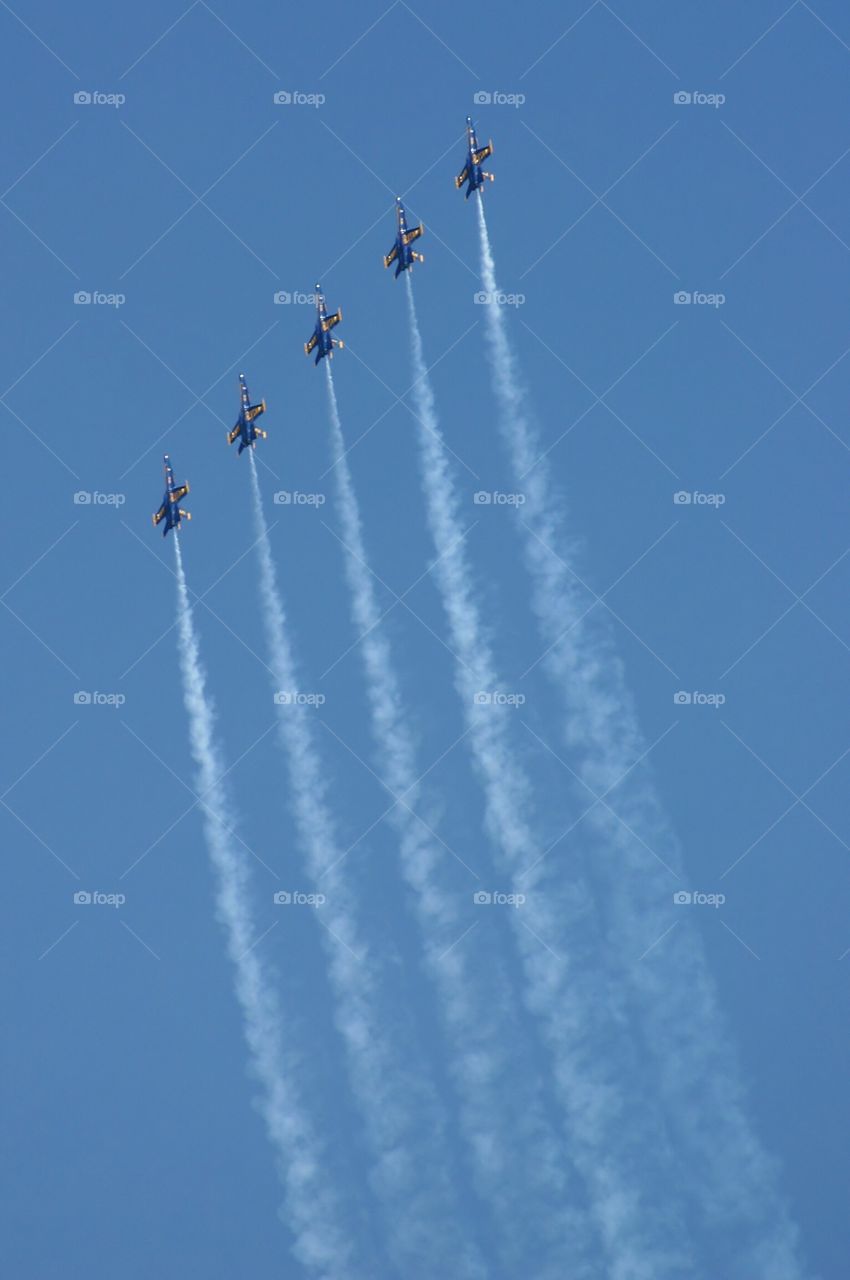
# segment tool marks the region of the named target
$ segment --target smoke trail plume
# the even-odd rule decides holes
[[[597,803],[581,826],[584,837],[592,832],[592,861],[606,915],[606,950],[619,967],[619,981],[639,1007],[639,1021],[652,1063],[649,1090],[660,1095],[687,1172],[678,1189],[691,1198],[691,1218],[719,1256],[714,1265],[733,1280],[760,1275],[795,1280],[806,1273],[798,1254],[798,1234],[777,1191],[777,1172],[749,1123],[747,1101],[701,941],[686,928],[671,928],[678,919],[670,910],[682,863],[678,848],[656,794],[634,708],[609,629],[597,613],[588,612],[587,595],[567,565],[576,563],[575,544],[563,528],[564,501],[552,491],[548,466],[526,409],[526,397],[506,332],[483,205],[477,200],[483,282],[491,300],[484,314],[500,422],[516,485],[524,490],[524,553],[540,635],[547,649],[544,668],[563,699],[564,737],[580,776],[594,797],[616,789],[611,808]],[[651,959],[637,960],[667,933]],[[583,811],[590,801],[585,789],[577,797]]]
[[[179,655],[189,725],[191,750],[197,769],[197,790],[201,797],[205,838],[216,877],[217,916],[225,929],[228,953],[235,970],[235,984],[253,1071],[262,1088],[260,1108],[268,1136],[277,1153],[280,1174],[285,1190],[285,1217],[295,1239],[294,1252],[310,1273],[325,1280],[346,1280],[357,1272],[351,1250],[342,1233],[340,1206],[326,1184],[322,1169],[325,1154],[306,1116],[286,1067],[288,1054],[284,1046],[281,1012],[253,946],[258,936],[250,903],[250,878],[244,859],[234,851],[233,818],[220,780],[225,772],[214,733],[214,716],[207,693],[182,560],[179,535],[174,534]]]
[[[326,796],[326,781],[307,708],[297,700],[279,705],[281,741],[288,760],[291,798],[307,871],[314,883],[321,878],[327,901],[322,908],[322,941],[326,948],[330,981],[336,997],[335,1021],[346,1047],[353,1090],[377,1164],[370,1180],[384,1212],[390,1256],[404,1275],[432,1272],[480,1278],[483,1272],[475,1247],[467,1241],[456,1220],[457,1199],[449,1183],[445,1150],[445,1120],[430,1084],[404,1051],[403,1018],[395,1014],[392,1028],[382,1012],[375,966],[359,929],[357,903],[337,866],[342,854]],[[268,536],[253,451],[249,455],[259,563],[261,603],[270,660],[279,691],[297,691],[299,686]]]
[[[526,906],[510,913],[525,974],[528,1006],[538,1016],[553,1060],[556,1088],[567,1119],[571,1154],[588,1190],[592,1214],[603,1243],[612,1280],[650,1280],[696,1274],[682,1227],[669,1205],[646,1198],[646,1186],[655,1151],[664,1139],[644,1123],[644,1117],[625,1110],[621,1075],[629,1066],[628,1047],[608,1009],[607,983],[594,966],[587,940],[595,934],[594,907],[586,884],[575,875],[546,880],[527,813],[530,802],[529,783],[512,750],[506,708],[482,704],[475,692],[500,688],[490,643],[482,624],[463,545],[458,499],[440,431],[422,346],[411,285],[407,283],[417,401],[422,479],[430,528],[438,554],[435,570],[457,655],[456,684],[469,728],[474,761],[485,792],[488,832],[513,889],[526,893]]]
[[[425,968],[438,990],[450,1053],[450,1069],[460,1096],[461,1116],[479,1192],[492,1207],[501,1255],[510,1274],[519,1274],[533,1250],[536,1280],[560,1280],[567,1269],[580,1280],[583,1245],[580,1217],[565,1205],[566,1162],[562,1148],[549,1132],[514,1010],[485,952],[471,954],[460,942],[468,928],[468,915],[460,911],[457,895],[443,888],[442,865],[451,854],[417,813],[419,796],[416,750],[389,640],[380,626],[382,616],[368,565],[359,506],[348,463],[330,364],[326,366],[337,501],[353,621],[360,643],[379,771],[391,793],[400,799],[389,815],[399,836],[402,873],[409,887],[425,950]],[[467,903],[478,885],[470,875]]]

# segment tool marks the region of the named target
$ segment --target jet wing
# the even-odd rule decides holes
[[[250,406],[246,412],[246,419],[250,422],[265,412],[266,406],[265,400],[257,405]]]
[[[170,496],[172,502],[178,502],[189,493],[189,484],[187,483],[172,491]]]
[[[408,245],[421,236],[424,228],[420,225],[406,231],[403,237],[404,244]]]
[[[340,308],[337,312],[325,317],[322,322],[322,329],[326,332],[338,324],[342,318],[342,312]]]
[[[467,163],[460,175],[455,178],[455,184],[458,189],[462,187],[464,183],[468,180],[469,174],[469,166]]]
[[[491,140],[486,146],[472,153],[473,162],[477,165],[481,163],[493,153],[493,145]]]
[[[163,503],[157,512],[153,514],[152,519],[154,526],[157,526],[166,514],[166,505],[164,501]]]
[[[309,355],[313,350],[317,344],[318,340],[318,335],[314,332],[309,341],[304,346],[305,353]]]
[[[239,436],[241,431],[241,424],[237,423],[231,431],[227,433],[227,440],[229,445],[232,445]]]
[[[389,254],[385,256],[383,260],[385,268],[388,268],[396,259],[398,255],[398,246],[396,242]]]

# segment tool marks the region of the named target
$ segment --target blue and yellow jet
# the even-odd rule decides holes
[[[455,179],[455,185],[459,189],[468,181],[468,186],[465,194],[467,199],[474,190],[483,188],[484,180],[494,181],[494,175],[481,168],[481,163],[493,153],[493,144],[491,139],[485,147],[479,147],[474,126],[471,118],[467,116],[467,156],[465,165],[461,173]]]
[[[227,435],[228,444],[231,445],[240,437],[238,455],[247,447],[255,448],[255,443],[258,438],[267,439],[267,432],[257,427],[254,422],[267,409],[265,400],[252,406],[244,374],[240,372],[239,377],[240,384],[241,404],[239,417],[235,426]]]
[[[191,520],[191,513],[180,508],[179,502],[189,491],[189,483],[179,486],[175,485],[169,454],[164,456],[164,464],[166,488],[162,504],[159,509],[152,517],[154,527],[165,519],[165,525],[163,529],[163,537],[171,529],[179,530],[181,519]]]
[[[423,234],[424,229],[422,225],[411,228],[407,228],[405,212],[400,196],[396,198],[397,228],[396,241],[389,254],[383,258],[385,268],[396,262],[395,279],[404,270],[410,268],[417,261],[424,261],[424,255],[415,251],[411,247],[412,243]]]
[[[316,284],[317,316],[316,324],[313,334],[308,342],[304,344],[305,354],[311,354],[314,349],[318,348],[315,360],[316,366],[324,356],[332,357],[334,348],[338,346],[341,350],[344,346],[343,340],[332,338],[331,331],[342,319],[342,312],[341,308],[331,315],[327,314],[326,304],[319,284]]]

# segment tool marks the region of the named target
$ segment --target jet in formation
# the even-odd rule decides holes
[[[317,348],[315,362],[316,366],[324,356],[332,357],[335,347],[343,348],[344,344],[342,340],[333,337],[331,331],[342,319],[342,312],[341,308],[328,316],[325,300],[321,292],[321,288],[318,283],[315,287],[316,291],[317,319],[314,331],[309,341],[304,344],[305,354],[309,355]]]
[[[164,464],[166,487],[164,497],[160,508],[152,517],[153,524],[157,527],[164,519],[163,537],[171,529],[179,530],[181,519],[191,520],[191,513],[182,509],[179,505],[180,500],[189,492],[189,483],[176,486],[169,455],[165,454],[164,459]]]
[[[424,260],[424,255],[412,249],[412,243],[423,234],[424,228],[421,224],[411,228],[407,227],[405,211],[400,197],[396,197],[397,231],[395,244],[389,253],[383,259],[385,268],[390,267],[392,263],[396,262],[395,279],[399,276],[401,272],[412,267],[415,262]]]
[[[267,439],[267,432],[254,425],[257,418],[266,411],[266,404],[264,400],[257,404],[252,405],[244,374],[239,374],[241,402],[239,417],[233,429],[227,433],[227,441],[230,446],[239,438],[240,442],[238,452],[239,456],[244,449],[249,447],[254,448],[257,438]]]
[[[485,180],[494,181],[494,175],[482,169],[480,164],[493,153],[493,144],[491,139],[485,147],[479,147],[474,126],[471,118],[467,116],[467,157],[463,170],[455,179],[455,185],[459,190],[465,183],[469,183],[465,194],[467,199],[473,191],[482,188]]]

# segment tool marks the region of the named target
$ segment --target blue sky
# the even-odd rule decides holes
[[[506,309],[507,327],[585,576],[617,641],[663,805],[679,838],[689,891],[726,896],[720,909],[696,905],[674,919],[703,943],[747,1086],[752,1125],[772,1155],[814,1275],[839,1277],[850,1245],[841,1189],[847,1181],[848,772],[847,474],[850,24],[840,3],[678,4],[541,3],[531,22],[515,5],[373,4],[284,12],[275,4],[154,3],[139,9],[42,3],[0,9],[9,67],[0,90],[8,128],[2,182],[2,389],[10,474],[2,613],[6,706],[0,814],[10,880],[2,940],[9,1026],[2,1074],[10,1112],[4,1226],[15,1276],[214,1275],[296,1276],[271,1150],[257,1115],[197,808],[175,645],[172,549],[149,525],[161,497],[163,450],[192,487],[183,551],[210,684],[241,833],[252,851],[264,959],[278,976],[318,1127],[330,1136],[333,1175],[351,1202],[351,1234],[379,1237],[376,1205],[361,1193],[365,1153],[334,1025],[323,952],[310,911],[274,907],[275,890],[307,890],[277,742],[256,586],[247,462],[225,447],[243,368],[270,435],[256,450],[275,558],[306,691],[324,695],[316,726],[335,813],[374,954],[386,957],[392,998],[407,1009],[448,1116],[455,1114],[434,992],[420,972],[418,942],[395,866],[395,839],[377,777],[337,529],[324,380],[304,357],[315,280],[345,313],[334,377],[369,552],[383,606],[417,583],[385,623],[400,669],[440,831],[484,877],[493,875],[475,774],[458,739],[463,730],[419,480],[404,292],[380,264],[392,241],[395,194],[426,227],[414,290],[437,403],[468,520],[467,552],[506,688],[525,693],[524,719],[555,748],[560,730],[531,613],[514,508],[473,503],[475,492],[516,490],[500,440],[485,348],[475,210],[455,190],[467,113],[496,144],[486,208],[501,286],[522,302]],[[575,816],[565,770],[518,725],[513,738],[535,785],[535,819],[552,840]],[[448,1151],[463,1213],[495,1276],[502,1274],[456,1131]],[[518,981],[508,928],[497,913],[468,941],[483,967],[496,954]],[[545,1047],[531,1036],[524,1052],[544,1083],[553,1071]],[[74,905],[77,890],[124,894],[121,907]],[[446,882],[473,914],[470,882],[452,865]],[[77,691],[120,696],[122,705],[74,703]],[[273,504],[282,490],[325,500]],[[74,304],[78,290],[124,301]],[[125,99],[75,104],[79,92]],[[324,100],[275,104],[278,92]]]

